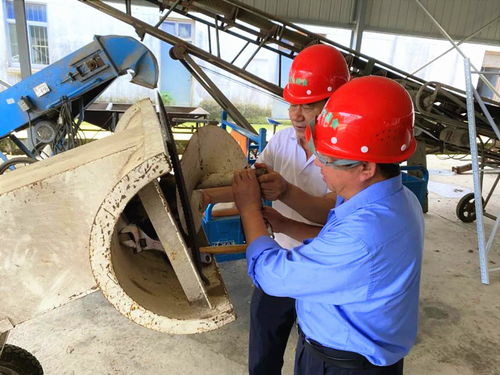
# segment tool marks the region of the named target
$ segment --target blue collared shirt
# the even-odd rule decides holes
[[[421,206],[412,192],[402,185],[401,175],[372,185],[345,201],[342,197],[338,197],[336,207],[330,211],[327,223],[316,237],[291,250],[283,249],[271,238],[264,236],[258,238],[247,247],[248,272],[255,285],[270,295],[296,298],[297,320],[305,335],[325,346],[340,350],[352,351],[363,355],[375,365],[389,365],[395,363],[407,354],[415,341],[417,332],[419,287],[424,234],[424,226]]]

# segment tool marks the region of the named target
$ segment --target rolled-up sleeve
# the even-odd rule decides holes
[[[303,245],[287,250],[280,247],[277,242],[266,236],[259,237],[250,244],[247,249],[247,255],[248,273],[255,285],[270,295],[291,297],[297,299],[305,299],[319,303],[340,304],[364,301],[367,297],[371,280],[371,259],[365,244],[361,241],[341,232],[326,232],[313,239],[305,241]]]

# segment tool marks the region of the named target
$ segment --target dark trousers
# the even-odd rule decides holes
[[[268,295],[258,288],[255,288],[252,297],[250,309],[249,364],[249,375],[280,375],[283,362],[283,357],[289,335],[296,319],[295,306],[295,300],[291,298],[281,297],[276,297]]]
[[[403,375],[403,359],[392,365],[368,368],[364,369],[351,369],[341,368],[325,361],[306,344],[303,336],[299,334],[295,357],[295,364],[294,375]]]

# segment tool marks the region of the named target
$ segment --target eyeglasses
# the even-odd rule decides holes
[[[299,110],[300,109],[305,112],[311,112],[323,108],[326,102],[326,99],[324,99],[319,101],[311,103],[301,104],[292,104],[288,107],[290,112],[295,112]]]
[[[309,126],[311,131],[311,136],[309,140],[308,145],[309,150],[313,153],[320,163],[326,166],[336,169],[344,170],[353,168],[364,163],[362,161],[358,161],[343,159],[337,159],[332,161],[327,159],[328,158],[322,155],[317,152],[314,143],[314,138],[315,124],[317,120],[318,116],[310,122]]]
[[[342,159],[339,159],[331,161],[329,160],[324,156],[316,152],[312,152],[320,162],[322,164],[326,166],[331,167],[335,169],[342,169],[340,170],[350,169],[362,164],[364,162],[358,161],[354,161]]]

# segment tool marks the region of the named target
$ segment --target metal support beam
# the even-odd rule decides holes
[[[186,48],[182,44],[178,44],[171,49],[170,53],[171,57],[179,60],[197,80],[211,95],[223,109],[227,111],[229,114],[239,126],[255,134],[257,134],[255,130],[246,119],[224,94],[218,89],[217,85],[215,85],[201,68],[190,56]]]
[[[125,4],[126,12],[129,16],[130,15],[132,14],[132,9],[131,0],[125,0]]]
[[[465,38],[461,40],[457,43],[457,47],[458,46],[477,35],[488,27],[495,22],[500,19],[500,16],[498,16],[493,19],[481,27]],[[451,51],[455,49],[454,45],[447,50],[427,63],[422,66],[410,74],[410,76],[412,76],[419,72]],[[483,74],[488,74],[492,72],[479,72]]]
[[[482,100],[479,94],[475,88],[473,88],[474,97],[475,97],[478,102],[480,107],[494,131],[496,136],[500,141],[500,131],[493,118]]]
[[[359,52],[361,51],[362,38],[365,27],[366,4],[366,0],[356,0],[354,11],[354,17],[353,17],[355,24],[351,34],[350,48]]]
[[[181,235],[180,231],[157,181],[153,181],[139,192],[139,196],[144,207],[155,229],[184,292],[189,302],[198,302],[206,304],[209,308],[213,307],[209,299],[201,278],[197,271],[195,264]]]
[[[236,55],[231,62],[231,64],[234,64],[237,59],[250,43],[248,40],[245,45],[242,48]]]
[[[257,48],[250,57],[243,67],[243,69],[247,69],[246,68],[257,54],[262,47],[267,41],[267,37],[263,38]]]
[[[470,67],[471,67],[469,58],[464,58],[464,64],[467,99],[467,107],[469,134],[469,138],[473,172],[474,194],[474,198],[476,217],[476,223],[478,243],[479,255],[481,278],[481,282],[485,284],[489,284],[489,278],[488,263],[486,249],[484,229],[483,212],[481,186],[479,174],[478,151],[477,147],[474,103],[473,90]]]
[[[178,0],[174,3],[173,3],[166,13],[162,16],[161,17],[160,19],[154,27],[157,28],[166,20],[176,6],[179,4],[180,0]]]
[[[184,42],[183,40],[156,28],[115,8],[99,0],[78,0],[109,15],[133,26],[138,29],[172,45],[184,44],[188,50],[189,54],[207,61],[216,66],[245,79],[254,84],[265,89],[271,93],[280,97],[282,96],[282,88],[242,69],[236,67],[228,62],[218,58],[198,47]]]
[[[8,88],[12,86],[8,83],[0,79],[0,84],[5,87]]]
[[[447,32],[425,7],[420,0],[415,0],[416,2],[437,27],[440,31],[445,37],[453,46],[464,59],[467,59],[467,57]],[[483,75],[479,73],[479,77],[483,82],[483,83],[491,89],[493,93],[500,97],[500,94],[487,78]],[[468,61],[469,62],[470,66],[477,72],[481,71]]]
[[[221,57],[220,48],[220,43],[219,28],[218,17],[216,17],[215,20],[215,27],[216,41],[217,53],[217,57],[219,58]]]
[[[25,0],[17,0],[13,2],[14,6],[14,10],[16,27],[16,32],[17,38],[21,72],[21,76],[23,79],[27,77],[31,76],[32,72],[31,65],[29,44],[27,27],[25,5]]]

